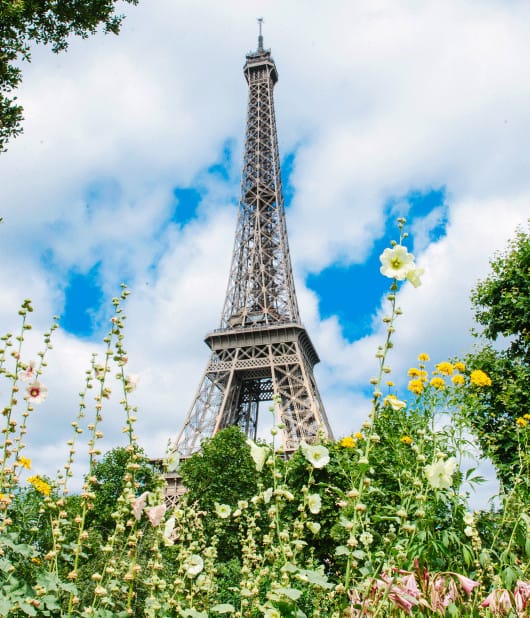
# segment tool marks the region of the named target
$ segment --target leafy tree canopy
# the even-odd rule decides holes
[[[0,0],[0,152],[5,151],[8,140],[22,132],[23,109],[12,92],[20,85],[22,78],[20,61],[31,61],[30,44],[35,43],[50,45],[54,53],[68,49],[68,37],[75,35],[85,38],[95,33],[101,25],[106,32],[118,34],[123,16],[115,14],[115,6],[119,0]],[[131,4],[137,4],[138,0],[123,0]]]

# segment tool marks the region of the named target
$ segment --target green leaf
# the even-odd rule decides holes
[[[275,589],[275,592],[283,596],[285,596],[294,601],[298,600],[302,594],[303,593],[299,590],[294,588],[288,588],[283,587]]]
[[[182,616],[192,618],[208,618],[208,615],[206,611],[200,612],[192,608],[184,610],[182,610],[181,613]]]
[[[344,555],[349,555],[350,551],[346,546],[337,546],[335,550],[335,555],[339,555],[337,556]]]
[[[212,607],[211,606],[211,611],[214,612],[222,614],[228,613],[232,613],[235,611],[235,607],[230,604],[227,603],[223,604],[219,604]]]

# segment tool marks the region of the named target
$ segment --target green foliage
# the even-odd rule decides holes
[[[22,129],[23,109],[12,92],[19,86],[22,79],[20,61],[31,61],[30,45],[36,43],[51,45],[53,53],[67,49],[69,36],[76,35],[85,38],[95,33],[101,25],[106,32],[118,34],[123,17],[115,14],[117,0],[0,0],[0,152],[4,151],[9,139],[21,133]],[[123,0],[131,4],[137,4],[138,0]]]

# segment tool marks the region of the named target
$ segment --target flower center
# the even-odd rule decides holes
[[[30,396],[35,398],[36,397],[39,395],[39,389],[37,388],[32,388],[30,391]]]

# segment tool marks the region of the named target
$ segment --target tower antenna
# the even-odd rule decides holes
[[[264,21],[262,17],[258,18],[257,17],[257,21],[259,26],[258,47],[258,52],[262,52],[264,48],[263,47],[263,43],[262,26]]]

